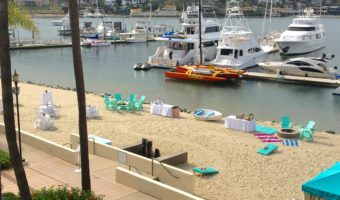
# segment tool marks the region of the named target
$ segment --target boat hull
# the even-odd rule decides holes
[[[321,38],[317,40],[305,41],[294,41],[276,40],[276,41],[279,47],[281,55],[282,54],[287,55],[302,54],[311,52],[322,48],[326,46],[326,40],[325,38]]]
[[[169,72],[165,72],[165,76],[168,78],[175,78],[173,79],[187,80],[201,81],[210,82],[220,82],[227,81],[228,79],[224,77],[216,77],[203,75],[195,74],[189,74],[173,71],[175,72],[170,71]]]

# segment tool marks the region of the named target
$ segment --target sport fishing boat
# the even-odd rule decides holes
[[[290,75],[297,76],[312,77],[319,78],[336,79],[338,75],[337,74],[337,67],[332,68],[327,66],[327,62],[333,58],[335,58],[333,54],[331,58],[327,58],[325,54],[321,58],[309,57],[303,57],[295,58],[284,61],[271,62],[267,62],[259,63],[259,66],[269,71],[283,75]]]
[[[186,11],[183,17],[183,21],[182,26],[180,32],[168,34],[163,37],[156,39],[166,43],[166,45],[158,47],[154,55],[150,56],[147,63],[153,67],[170,68],[174,68],[175,66],[182,65],[190,64],[192,65],[200,63],[199,59],[200,55],[199,44],[199,21],[198,6],[188,6]],[[218,42],[220,31],[220,26],[217,22],[210,20],[206,20],[201,16],[201,27],[202,49],[203,53],[204,61],[209,61],[215,58],[216,52],[216,47]]]
[[[257,65],[256,61],[263,61],[266,59],[267,55],[261,47],[254,38],[253,33],[249,27],[237,0],[233,0],[228,2],[227,3],[226,16],[223,27],[218,47],[218,51],[215,59],[210,62],[212,64],[224,67],[230,67],[240,69],[244,69],[256,66]]]
[[[297,54],[301,54],[311,52],[326,46],[326,40],[325,31],[323,26],[320,22],[320,17],[313,14],[314,10],[309,8],[304,10],[305,15],[299,16],[296,18],[294,18],[292,24],[289,25],[288,29],[281,34],[279,39],[275,40],[279,47],[281,53],[287,55]]]

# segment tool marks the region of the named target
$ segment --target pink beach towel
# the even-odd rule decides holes
[[[263,142],[282,142],[282,139],[279,139],[277,136],[265,134],[255,134],[255,136],[261,140]]]

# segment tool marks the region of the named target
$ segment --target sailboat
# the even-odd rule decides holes
[[[219,66],[226,67],[230,67],[240,69],[245,69],[256,66],[256,61],[264,61],[267,55],[261,47],[254,38],[253,33],[249,27],[241,9],[237,0],[232,0],[226,3],[226,16],[221,35],[219,42],[218,51],[215,59],[209,63]]]
[[[63,25],[65,21],[69,20],[69,13],[67,13],[62,19],[54,21],[51,21],[52,25],[55,26],[62,26]]]
[[[92,12],[91,12],[88,11],[84,12],[83,17],[88,18],[94,18],[103,17],[103,15],[99,12],[98,5],[98,0],[96,0],[96,11]]]
[[[267,0],[266,3],[264,18],[262,26],[262,30],[261,35],[259,42],[261,46],[261,47],[267,54],[275,52],[279,50],[277,43],[274,41],[279,38],[281,33],[277,31],[273,31],[271,30],[272,24],[272,16],[274,15],[273,10],[273,0],[270,0],[270,5],[269,20],[269,25],[266,27],[269,27],[269,32],[264,37],[264,32],[266,25],[267,18],[268,12],[267,14],[268,6],[268,2],[269,0]]]

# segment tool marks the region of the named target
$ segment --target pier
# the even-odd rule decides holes
[[[340,80],[338,79],[330,79],[320,78],[304,77],[288,75],[272,74],[267,73],[251,72],[245,72],[247,73],[243,74],[245,79],[258,79],[274,81],[285,82],[298,82],[308,84],[324,85],[325,86],[336,87],[340,86]]]

